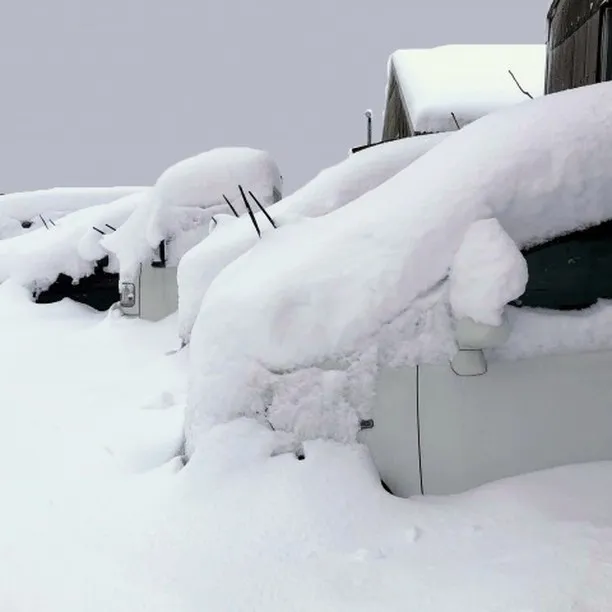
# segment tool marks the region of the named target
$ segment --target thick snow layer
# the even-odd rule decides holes
[[[602,612],[612,600],[612,463],[566,467],[499,482],[459,496],[400,500],[383,493],[364,447],[319,441],[306,443],[304,462],[280,451],[286,444],[283,435],[242,419],[213,429],[184,469],[180,460],[186,354],[166,355],[174,341],[174,319],[155,324],[100,315],[70,302],[40,306],[31,303],[26,291],[10,282],[0,285],[0,361],[3,369],[0,390],[0,576],[0,609],[4,612],[168,612],[221,612],[404,611],[407,604],[422,612],[453,612],[457,610],[511,612],[519,610]]]
[[[60,274],[66,274],[76,279],[86,276],[92,273],[97,261],[109,254],[101,245],[99,241],[105,236],[99,232],[109,234],[126,220],[138,204],[147,198],[148,191],[144,189],[107,204],[98,205],[74,212],[58,220],[55,226],[39,228],[27,234],[0,241],[0,282],[10,279],[34,290],[43,290],[55,281]],[[116,261],[111,258],[109,270],[115,271],[117,267]]]
[[[162,240],[170,239],[168,254],[170,265],[176,265],[186,251],[203,240],[207,236],[211,219],[218,214],[232,213],[224,198],[225,194],[239,214],[245,213],[246,209],[239,190],[239,184],[247,192],[251,191],[263,206],[269,206],[282,192],[282,179],[277,165],[268,153],[260,150],[247,148],[217,148],[182,161],[167,169],[158,179],[151,192],[151,196],[115,234],[104,241],[104,246],[118,258],[122,275],[127,277],[135,273],[138,265],[151,259],[153,252]],[[251,206],[256,207],[255,202],[250,201]]]
[[[495,358],[511,360],[543,355],[567,354],[590,351],[612,350],[612,303],[607,300],[602,300],[587,310],[569,312],[509,307],[507,313],[512,333],[503,346],[491,352]]]
[[[490,115],[455,133],[388,181],[344,207],[322,217],[304,220],[268,233],[256,246],[225,268],[214,280],[205,295],[191,338],[191,376],[187,428],[189,449],[197,448],[200,437],[211,424],[241,415],[256,416],[274,401],[274,384],[269,381],[272,374],[320,366],[328,360],[358,354],[375,343],[385,326],[409,314],[412,305],[445,285],[467,229],[476,221],[495,218],[520,248],[579,227],[612,218],[612,172],[612,84],[605,83],[536,99]],[[397,344],[417,342],[423,328],[418,317],[395,338]],[[328,431],[322,422],[319,434],[345,439],[347,431]],[[446,338],[450,313],[438,325],[441,337]],[[439,343],[441,356],[448,345],[446,340]],[[302,404],[296,410],[309,410]]]
[[[452,113],[461,127],[495,110],[524,101],[527,97],[519,88],[508,71],[512,71],[522,88],[536,98],[544,93],[546,50],[545,45],[448,45],[429,49],[399,50],[392,54],[389,64],[389,78],[396,78],[405,107],[409,113],[413,128],[417,132],[453,131],[457,129]]]
[[[414,161],[444,139],[446,134],[440,134],[393,141],[361,151],[336,165],[323,171],[303,187],[269,209],[269,213],[278,225],[286,225],[306,217],[316,217],[324,215],[345,205],[378,186]],[[188,341],[204,295],[212,281],[224,267],[251,248],[259,240],[250,219],[245,217],[235,222],[229,218],[215,233],[184,256],[178,268],[179,298],[179,333],[183,342]],[[262,231],[269,232],[271,227],[263,214],[259,213],[255,216]]]
[[[520,297],[525,292],[528,276],[527,263],[514,241],[507,234],[496,219],[485,219],[474,223],[469,227],[453,260],[449,281],[449,298],[452,311],[457,320],[466,317],[481,323],[493,326],[501,326],[504,309],[510,302]]]
[[[155,185],[155,194],[163,207],[179,207],[190,206],[205,208],[217,205],[221,202],[223,193],[232,201],[240,199],[238,184],[253,191],[261,201],[272,202],[274,188],[282,194],[282,179],[277,165],[269,154],[261,150],[246,148],[231,147],[213,149],[182,161],[169,168],[160,176]]]
[[[0,238],[9,238],[42,227],[46,223],[50,226],[60,218],[73,211],[107,203],[133,193],[141,191],[145,187],[110,187],[108,188],[56,188],[27,192],[22,192],[7,194],[0,196]],[[31,221],[32,225],[28,228],[21,227],[21,221]]]

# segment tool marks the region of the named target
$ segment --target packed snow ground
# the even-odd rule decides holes
[[[96,313],[70,302],[48,305],[32,305],[25,290],[10,282],[0,285],[0,322],[2,381],[0,388],[0,609],[4,612],[106,612],[163,611],[368,612],[417,610],[427,612],[603,611],[612,600],[612,463],[570,467],[497,483],[457,497],[402,500],[384,494],[363,447],[320,441],[306,443],[306,459],[298,462],[290,453],[271,457],[276,445],[275,433],[244,419],[212,429],[184,469],[180,459],[187,350],[168,355],[176,345],[176,317],[154,324]]]

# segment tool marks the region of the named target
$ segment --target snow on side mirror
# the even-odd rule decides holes
[[[524,293],[528,278],[527,264],[517,245],[505,231],[495,218],[475,221],[468,229],[452,263],[449,281],[449,298],[453,316],[458,320],[467,318],[479,323],[495,327],[502,325],[504,309],[508,303],[518,298]]]
[[[492,218],[474,222],[468,229],[452,263],[449,280],[449,297],[451,309],[455,320],[455,335],[458,351],[450,366],[457,375],[466,376],[483,375],[487,369],[483,350],[498,347],[505,343],[509,335],[509,328],[504,316],[504,309],[508,303],[518,298],[524,293],[528,277],[527,264],[517,245],[504,230],[497,220]]]

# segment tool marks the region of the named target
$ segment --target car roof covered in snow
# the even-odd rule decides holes
[[[388,103],[390,87],[394,86],[398,88],[404,108],[416,133],[427,133],[457,130],[453,113],[460,127],[498,109],[524,101],[528,97],[520,89],[508,71],[512,71],[521,87],[535,97],[543,96],[546,58],[545,44],[530,45],[448,45],[427,49],[398,50],[391,55],[389,62]]]

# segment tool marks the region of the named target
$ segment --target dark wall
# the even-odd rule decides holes
[[[549,29],[546,86],[546,92],[550,93],[600,82],[600,60],[603,19],[603,7],[608,0],[560,0],[553,3],[549,15]]]

